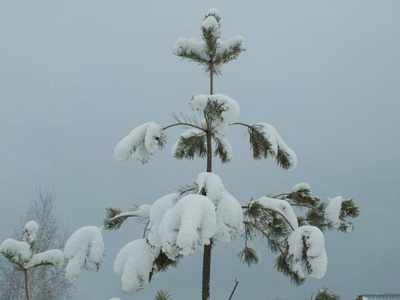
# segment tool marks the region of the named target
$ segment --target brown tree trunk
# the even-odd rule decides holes
[[[212,239],[209,245],[204,246],[203,260],[202,281],[202,300],[210,300],[210,289],[211,267],[211,261]],[[211,130],[209,122],[206,120],[208,126],[206,135],[207,139],[207,172],[212,172],[212,141]],[[210,95],[214,94],[213,93],[213,64],[211,61],[210,66]],[[203,195],[206,196],[206,193]]]
[[[210,286],[211,266],[211,254],[212,244],[210,243],[209,245],[205,245],[204,247],[203,260],[203,272],[202,293],[202,300],[209,300],[210,298]]]

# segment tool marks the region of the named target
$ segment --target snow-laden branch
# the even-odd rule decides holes
[[[98,270],[104,255],[104,244],[101,232],[101,227],[93,226],[85,226],[74,232],[68,240],[64,249],[65,257],[69,260],[66,269],[66,276],[68,280],[73,281],[79,279],[84,268],[88,270]]]
[[[228,127],[238,119],[240,111],[239,105],[234,99],[222,94],[215,94],[213,95],[199,95],[193,98],[191,102],[192,109],[204,114],[205,119],[204,121],[207,125],[207,127],[210,131],[217,145],[216,152],[220,157],[223,163],[231,160],[233,156],[232,147],[227,137]]]
[[[250,125],[243,123],[239,122],[235,122],[230,125],[239,125],[244,126],[248,128],[249,140],[253,151],[253,155],[254,159],[260,159],[262,158],[267,159],[270,157],[275,158],[277,164],[283,168],[288,170],[292,170],[296,167],[297,161],[297,157],[295,153],[283,140],[279,134],[274,127],[269,124],[265,123],[257,123]]]
[[[19,266],[23,267],[25,263],[29,262],[29,261],[32,256],[32,252],[28,243],[23,241],[17,241],[13,239],[5,239],[7,240],[3,241],[0,247],[0,252],[2,253],[9,259],[13,262],[18,264]]]
[[[122,248],[117,255],[114,264],[114,272],[121,277],[122,289],[127,293],[131,293],[142,287],[143,283],[147,283],[149,280],[149,275],[152,270],[154,260],[156,256],[145,239],[139,239],[129,243]]]
[[[38,225],[36,221],[29,221],[24,227],[23,241],[17,241],[13,239],[5,239],[0,246],[0,252],[4,255],[20,269],[23,270],[27,270],[34,267],[45,265],[50,265],[61,266],[64,259],[64,255],[62,251],[55,249],[46,251],[39,253],[34,254],[33,246],[36,241],[38,230]]]
[[[196,182],[198,186],[199,193],[205,193],[210,200],[214,203],[216,212],[217,231],[216,236],[217,240],[227,243],[235,239],[236,233],[244,229],[242,208],[239,202],[227,191],[226,191],[221,179],[214,173],[205,172],[199,174]]]
[[[307,271],[311,277],[318,278],[322,278],[326,272],[327,264],[327,256],[325,250],[323,233],[316,227],[312,226],[303,226],[295,230],[288,238],[288,248],[289,260],[288,262],[292,271],[298,274],[299,278],[304,278],[304,274],[301,267],[301,261],[305,262]]]
[[[166,139],[163,129],[161,126],[153,122],[148,122],[137,127],[132,130],[130,134],[123,138],[116,146],[114,150],[114,155],[117,160],[126,160],[132,156],[136,157],[140,161],[143,163],[147,162],[151,155],[157,150],[163,147]]]
[[[215,207],[208,197],[197,195],[188,195],[179,200],[175,206],[167,211],[163,217],[159,226],[158,230],[162,245],[161,249],[170,259],[174,260],[181,255],[186,256],[195,252],[196,248],[210,243],[211,238],[216,234],[216,228]]]
[[[63,262],[64,258],[64,255],[62,251],[57,249],[52,249],[54,250],[50,250],[46,251],[33,255],[29,262],[25,264],[25,268],[27,269],[38,266],[43,265],[50,265],[61,266]]]
[[[271,211],[280,215],[287,223],[293,231],[297,229],[298,227],[298,221],[293,209],[291,205],[285,200],[276,199],[267,197],[262,197],[255,201],[259,203],[263,206],[263,208],[269,211]]]
[[[327,198],[329,199],[329,203],[326,207],[324,216],[327,223],[333,227],[335,229],[344,228],[344,231],[349,232],[350,232],[354,229],[354,225],[353,224],[342,219],[341,220],[342,209],[343,203],[349,202],[344,200],[342,196],[337,196],[339,197],[331,198]]]
[[[36,240],[36,238],[38,231],[38,225],[36,221],[28,221],[24,227],[24,233],[23,240],[31,244]]]
[[[185,122],[177,122],[179,123],[172,124],[167,126],[163,128],[164,131],[172,127],[179,126],[183,126],[192,127],[204,132],[205,130],[202,128],[194,124],[189,123]]]
[[[173,51],[175,55],[194,61],[202,65],[206,66],[206,70],[220,74],[221,65],[227,63],[232,60],[236,59],[241,52],[245,51],[244,38],[241,36],[236,36],[225,41],[220,40],[220,23],[221,17],[215,8],[214,9],[209,11],[202,23],[202,41],[199,41],[195,38],[180,38],[174,43]]]

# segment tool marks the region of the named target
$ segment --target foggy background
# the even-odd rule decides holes
[[[210,7],[218,8],[222,17],[222,40],[241,34],[244,38],[247,51],[225,67],[215,82],[215,93],[223,93],[236,100],[242,109],[239,121],[247,123],[265,122],[274,126],[285,141],[297,154],[298,166],[289,173],[279,168],[273,160],[253,161],[244,128],[233,126],[228,131],[235,155],[231,163],[222,165],[215,158],[213,171],[221,177],[227,190],[244,205],[252,198],[287,192],[297,183],[307,182],[323,200],[340,195],[347,199],[352,197],[362,213],[355,221],[355,230],[350,233],[329,232],[325,233],[328,269],[323,280],[308,278],[303,286],[296,287],[273,267],[274,256],[263,243],[254,245],[262,254],[262,261],[256,266],[243,265],[236,257],[244,243],[240,236],[231,244],[217,244],[213,249],[211,299],[228,299],[236,277],[240,282],[233,299],[304,299],[326,286],[346,300],[355,299],[358,294],[391,292],[399,293],[400,276],[399,193],[399,157],[400,2],[396,0],[310,1],[136,1],[120,0],[20,1],[2,0],[0,7],[0,242],[13,235],[16,223],[38,188],[53,190],[58,218],[72,232],[85,225],[102,225],[106,207],[131,208],[136,204],[149,203],[183,185],[192,183],[206,167],[205,160],[177,161],[170,156],[170,149],[182,130],[176,127],[167,130],[168,142],[166,148],[152,156],[146,166],[137,161],[117,162],[112,155],[115,145],[136,126],[153,120],[165,126],[174,122],[171,113],[192,113],[188,104],[192,96],[208,93],[208,80],[196,64],[181,60],[172,53],[173,44],[180,37],[200,37],[202,19]],[[124,245],[141,236],[144,225],[128,219],[120,231],[103,233],[107,253],[99,273],[85,272],[77,285],[76,299],[152,299],[159,289],[169,290],[175,300],[200,299],[202,251],[183,259],[177,268],[160,274],[142,291],[129,295],[123,293],[119,277],[111,270],[115,256]]]

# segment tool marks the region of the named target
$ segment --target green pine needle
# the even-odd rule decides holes
[[[161,290],[159,291],[158,291],[154,299],[155,300],[167,300],[171,298],[171,296],[168,291],[165,291]]]

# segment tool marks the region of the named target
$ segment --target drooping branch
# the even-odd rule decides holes
[[[177,126],[187,126],[195,128],[201,131],[205,132],[207,131],[199,126],[193,124],[181,122],[173,124],[167,126],[163,128],[164,131],[172,127]]]
[[[285,220],[286,222],[294,232],[295,229],[289,221],[285,215],[278,211],[271,208],[267,208],[263,207],[262,210],[265,211],[269,211],[277,214],[281,216],[281,218]],[[249,209],[249,206],[242,206],[242,209]]]

